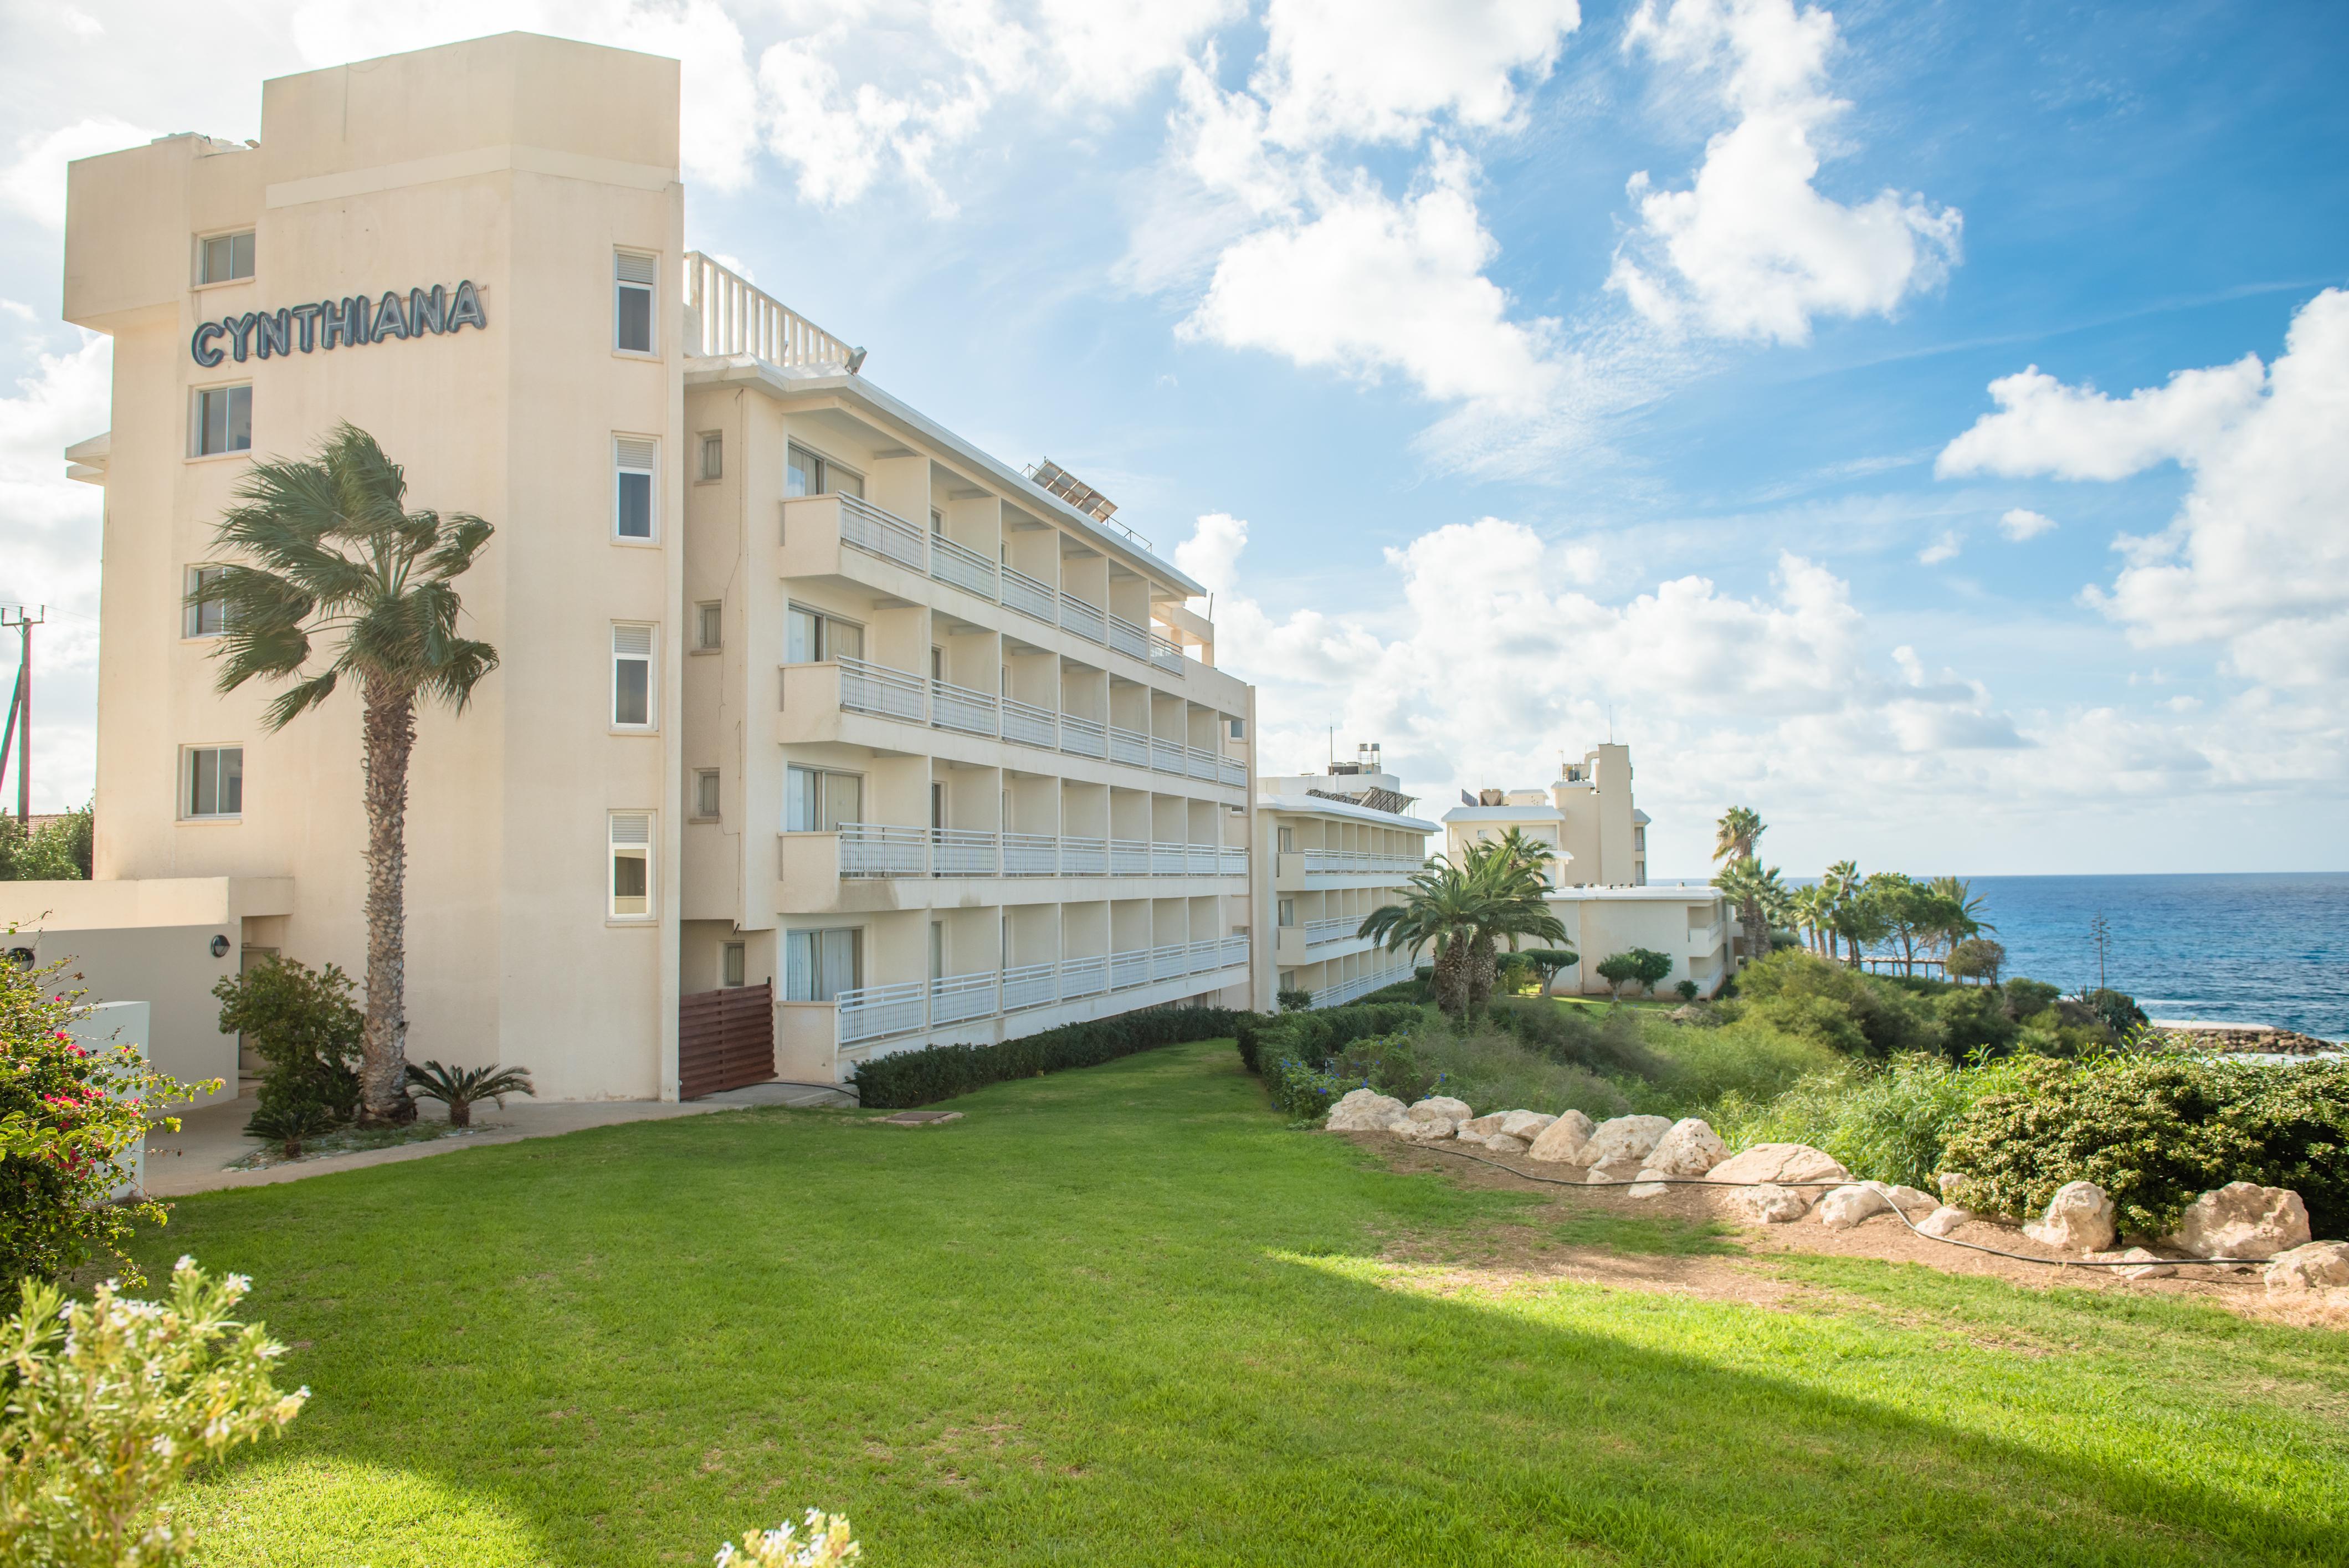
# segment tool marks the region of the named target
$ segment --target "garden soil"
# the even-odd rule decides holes
[[[1914,1263],[1949,1273],[1990,1276],[2031,1288],[2075,1288],[2191,1297],[2261,1321],[2349,1330],[2349,1293],[2270,1297],[2256,1266],[2182,1265],[2177,1276],[2132,1282],[2111,1270],[2063,1267],[2064,1256],[2025,1237],[2019,1227],[1976,1220],[1958,1229],[1955,1239],[2049,1260],[2036,1263],[1967,1250],[1917,1234],[1889,1212],[1847,1230],[1830,1230],[1812,1217],[1786,1225],[1764,1225],[1746,1220],[1731,1208],[1725,1193],[1694,1186],[1672,1186],[1658,1197],[1632,1198],[1625,1187],[1558,1186],[1527,1177],[1557,1178],[1572,1169],[1477,1152],[1485,1163],[1381,1134],[1340,1134],[1402,1173],[1436,1171],[1461,1186],[1531,1192],[1542,1200],[1520,1220],[1475,1238],[1407,1239],[1389,1247],[1394,1262],[1433,1268],[1439,1286],[1489,1291],[1545,1278],[1770,1305],[1829,1293],[1774,1275],[1766,1262],[1777,1254],[1810,1254]],[[1543,1240],[1561,1223],[1592,1214],[1698,1224],[1712,1220],[1733,1234],[1737,1256],[1629,1252],[1609,1247],[1561,1245]]]

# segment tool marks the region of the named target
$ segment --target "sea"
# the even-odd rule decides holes
[[[2153,1018],[2274,1025],[2328,1040],[2349,1040],[2349,872],[2099,876],[1983,876],[1966,878],[2007,954],[2006,973],[2047,981],[2071,992],[2099,982],[2092,922],[2101,913],[2109,924],[2103,983],[2132,995]]]

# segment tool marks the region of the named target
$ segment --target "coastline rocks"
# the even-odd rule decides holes
[[[1713,1181],[1784,1185],[1823,1182],[1849,1183],[1850,1173],[1825,1151],[1799,1144],[1770,1143],[1756,1145],[1726,1158],[1703,1173]]]
[[[1594,1129],[1594,1123],[1580,1110],[1569,1110],[1555,1119],[1533,1139],[1529,1151],[1530,1158],[1538,1161],[1571,1164],[1583,1163],[1580,1157]]]
[[[1733,1211],[1753,1221],[1764,1224],[1781,1224],[1799,1220],[1811,1208],[1810,1199],[1799,1191],[1764,1183],[1737,1189],[1729,1196],[1727,1201]]]
[[[2101,1189],[2091,1182],[2076,1181],[2064,1185],[2054,1195],[2042,1219],[2024,1226],[2024,1234],[2033,1241],[2063,1251],[2094,1252],[2111,1248],[2116,1235],[2112,1201]]]
[[[1575,1162],[1591,1166],[1629,1165],[1636,1168],[1651,1153],[1673,1124],[1661,1116],[1624,1116],[1599,1124],[1579,1153]]]
[[[1325,1129],[1335,1132],[1392,1132],[1409,1120],[1403,1102],[1365,1087],[1350,1091],[1331,1106],[1325,1123]]]
[[[2271,1294],[2349,1288],[2349,1241],[2315,1241],[2302,1244],[2275,1256],[2265,1270],[2265,1288]]]
[[[1972,1212],[1961,1208],[1945,1204],[1934,1209],[1916,1228],[1921,1235],[1947,1239],[1959,1228],[1974,1218]]]
[[[1661,1177],[1687,1179],[1704,1176],[1729,1157],[1728,1147],[1705,1120],[1691,1117],[1673,1123],[1644,1158],[1644,1172]]]
[[[1820,1222],[1828,1229],[1847,1229],[1856,1227],[1867,1219],[1890,1207],[1889,1199],[1874,1187],[1862,1184],[1851,1184],[1834,1189],[1817,1202],[1816,1210]]]
[[[2238,1180],[2218,1189],[2202,1193],[2187,1208],[2176,1233],[2165,1240],[2177,1249],[2200,1258],[2269,1258],[2308,1243],[2312,1235],[2305,1207],[2297,1192]]]

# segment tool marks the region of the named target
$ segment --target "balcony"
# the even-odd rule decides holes
[[[1380,969],[1313,992],[1313,1005],[1315,1009],[1341,1005],[1371,992],[1409,979],[1414,974],[1415,965],[1404,961]]]
[[[955,1024],[1039,1009],[1097,995],[1244,967],[1248,961],[1248,937],[1237,935],[1085,956],[929,980],[843,990],[835,999],[837,1044],[843,1048]]]
[[[1306,946],[1309,950],[1354,939],[1362,922],[1351,918],[1341,917],[1311,920],[1304,924]]]
[[[790,847],[796,843],[836,838],[836,874],[843,880],[904,878],[1065,878],[1112,877],[1246,877],[1249,853],[1245,846],[958,829],[936,829],[900,825],[846,823],[833,834],[784,834],[784,860],[799,864],[780,873],[787,878],[810,869],[808,860]]]
[[[1277,886],[1283,890],[1396,886],[1405,882],[1423,867],[1426,861],[1415,856],[1317,849],[1279,852],[1274,867]]]

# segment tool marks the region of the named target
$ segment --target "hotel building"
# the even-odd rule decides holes
[[[156,1002],[158,1064],[184,1076],[235,1075],[232,1044],[191,1023],[166,1043],[165,1013],[202,1014],[210,981],[259,951],[365,972],[358,701],[347,691],[275,733],[262,723],[267,683],[214,691],[219,612],[202,595],[216,523],[257,456],[302,457],[342,420],[370,431],[406,470],[409,506],[481,514],[498,532],[460,587],[468,624],[502,659],[464,714],[422,710],[408,806],[407,999],[410,1055],[527,1065],[549,1099],[677,1096],[681,998],[768,986],[775,1076],[830,1084],[873,1053],[1019,1034],[1071,1020],[1192,999],[1269,1007],[1252,961],[1253,692],[1215,665],[1214,628],[1185,605],[1203,591],[1058,468],[1024,471],[980,451],[874,385],[857,349],[685,245],[676,62],[576,42],[511,34],[268,81],[257,144],[182,134],[70,166],[65,316],[114,339],[112,428],[67,454],[106,493],[95,882],[44,885],[43,957],[108,951],[93,988]]]
[[[1331,763],[1323,774],[1268,776],[1257,779],[1258,859],[1272,869],[1268,888],[1268,909],[1259,909],[1256,926],[1270,933],[1275,991],[1308,991],[1316,1007],[1337,1005],[1412,976],[1415,961],[1408,953],[1390,952],[1356,934],[1364,918],[1381,906],[1399,901],[1403,884],[1425,863],[1428,840],[1438,826],[1409,815],[1413,799],[1400,793],[1400,779],[1385,771],[1379,745],[1361,745],[1353,763]]]

